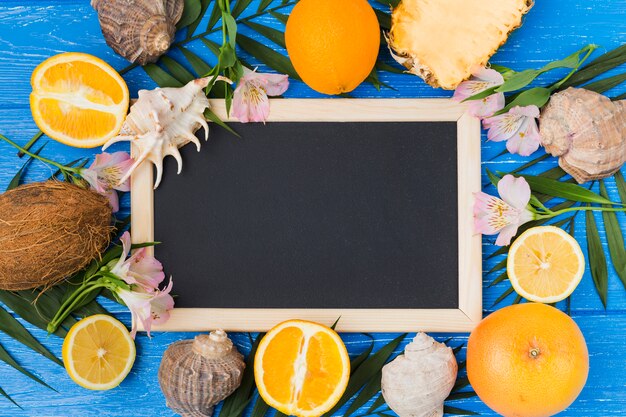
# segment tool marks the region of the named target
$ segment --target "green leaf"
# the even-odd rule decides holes
[[[261,13],[262,12],[271,4],[273,0],[261,0],[257,9],[257,13]]]
[[[224,13],[222,17],[223,24],[226,26],[226,31],[228,36],[228,40],[230,47],[234,50],[236,46],[237,24],[233,16],[226,13]],[[238,1],[237,5],[241,3]],[[231,64],[227,66],[232,66]],[[242,1],[248,1],[244,0]]]
[[[28,151],[39,139],[43,134],[43,133],[40,129],[22,148]],[[17,152],[18,157],[22,158],[25,154],[21,151]]]
[[[371,414],[385,404],[385,400],[381,393],[379,394],[375,401],[372,404],[368,410],[367,409],[366,415],[370,415]]]
[[[202,60],[199,56],[187,49],[183,47],[179,47],[179,49],[191,66],[197,77],[202,77],[207,75],[212,69],[212,67]]]
[[[544,106],[548,101],[552,92],[548,89],[543,87],[536,87],[523,91],[519,94],[509,103],[503,109],[496,113],[496,115],[503,114],[509,111],[513,107],[518,106],[525,107],[523,106],[535,105],[540,108]]]
[[[626,203],[626,182],[621,171],[618,171],[614,176],[616,183],[617,190],[620,197],[620,199],[622,203]]]
[[[237,18],[250,4],[253,0],[237,0],[234,7],[233,8],[231,13],[233,18]]]
[[[201,11],[201,4],[199,0],[184,0],[184,6],[182,15],[180,19],[177,23],[175,28],[180,29],[188,26],[197,20],[200,15]]]
[[[379,3],[383,5],[392,7],[393,8],[397,7],[400,2],[400,0],[375,0]]]
[[[605,204],[615,205],[617,204],[587,189],[576,184],[567,183],[543,177],[522,174],[518,174],[518,176],[524,177],[533,191],[554,197],[558,197],[573,201],[581,202]]]
[[[244,24],[283,48],[286,48],[284,33],[276,29],[250,21],[244,22]]]
[[[222,16],[222,12],[219,6],[219,0],[218,0],[214,2],[214,5],[208,22],[206,30],[209,31],[213,29]]]
[[[58,392],[42,380],[24,368],[12,357],[10,355],[2,345],[0,345],[0,360],[1,360],[20,372],[31,379],[48,388],[56,392]]]
[[[16,314],[31,324],[47,332],[47,325],[50,319],[53,317],[54,313],[48,317],[44,317],[38,310],[38,306],[34,306],[31,302],[23,298],[16,293],[7,291],[0,291],[0,300]],[[60,337],[65,337],[66,333],[66,330],[60,327],[54,334]]]
[[[31,156],[22,166],[17,172],[8,185],[6,191],[13,189],[19,186],[22,178],[25,174],[29,166],[35,158]],[[42,151],[46,144],[43,144],[37,151],[33,152],[36,156]]]
[[[204,113],[205,118],[215,123],[219,126],[225,129],[232,134],[240,138],[242,137],[229,126],[224,122],[210,109],[206,109]]]
[[[158,86],[162,88],[167,87],[182,87],[183,83],[178,80],[157,65],[155,64],[147,64],[142,67],[146,73]]]
[[[606,262],[606,258],[604,252],[599,235],[594,215],[592,211],[585,211],[586,220],[587,242],[589,262],[591,273],[596,289],[604,307],[606,309],[608,286],[608,274]]]
[[[391,15],[380,10],[376,9],[374,9],[377,18],[382,29],[389,30],[391,29]]]
[[[253,407],[250,417],[264,417],[267,412],[270,408],[268,404],[259,396],[256,401],[254,406]]]
[[[450,394],[446,400],[447,401],[452,401],[470,398],[477,396],[477,394],[473,391],[458,391],[460,392],[455,392]]]
[[[444,414],[461,415],[479,415],[479,413],[455,407],[444,405]]]
[[[609,77],[584,85],[583,88],[598,93],[603,93],[617,86],[626,81],[626,72]]]
[[[29,331],[9,313],[4,309],[0,307],[0,330],[17,341],[21,343],[61,366],[63,366],[62,362],[57,358],[44,346],[28,332]]]
[[[212,0],[200,0],[201,7],[200,10],[199,14],[195,21],[192,22],[188,27],[186,38],[188,39],[192,37],[196,31],[197,27],[202,20],[206,12],[211,1]]]
[[[456,392],[470,385],[469,378],[466,376],[463,377],[458,377],[451,391],[452,392]]]
[[[13,403],[14,405],[23,410],[23,408],[8,395],[5,390],[0,387],[0,394]]]
[[[382,61],[377,61],[375,65],[375,68],[379,70],[397,74],[405,74],[406,72],[405,70],[388,64]]]
[[[604,54],[603,54],[580,69],[559,87],[559,91],[572,86],[578,86],[587,82],[593,79],[599,75],[621,65],[626,62],[626,43],[617,48]]]
[[[229,397],[225,399],[222,408],[218,417],[238,417],[244,410],[247,405],[250,401],[255,386],[254,377],[254,357],[258,346],[265,333],[260,333],[252,345],[251,350],[246,360],[246,366],[242,377],[242,381],[239,387]]]
[[[355,374],[354,373],[363,362],[368,358],[371,353],[373,349],[375,340],[374,339],[370,334],[364,334],[367,336],[371,339],[371,342],[367,349],[366,349],[360,354],[358,356],[351,360],[350,369],[351,367],[351,374]]]
[[[626,100],[626,92],[624,93],[623,93],[618,96],[610,97],[611,101],[613,101]]]
[[[380,349],[374,354],[364,361],[352,375],[345,391],[338,403],[323,416],[330,416],[343,406],[362,386],[372,379],[387,361],[398,346],[406,336],[406,333],[399,336]]]
[[[344,414],[344,417],[348,417],[358,410],[362,406],[368,402],[373,396],[380,392],[381,388],[381,382],[382,372],[383,371],[379,370],[370,381],[366,384],[353,401],[348,408]]]
[[[219,56],[220,54],[220,46],[216,43],[208,39],[202,38],[201,40],[205,46],[207,46],[210,50],[215,56]]]
[[[504,280],[508,279],[508,276],[507,271],[504,271],[489,284],[488,287],[491,287],[498,284],[499,283],[504,281]],[[506,264],[507,259],[505,259],[504,262]]]
[[[295,79],[301,80],[290,61],[287,57],[264,45],[244,35],[239,35],[237,38],[237,43],[247,52],[266,64],[266,65],[282,74],[286,74]]]
[[[513,287],[511,287],[508,289],[495,300],[491,307],[493,307],[500,303],[502,301],[511,294],[512,294],[514,290]]]
[[[176,61],[168,56],[161,56],[160,61],[173,76],[179,81],[183,84],[186,84],[192,80],[196,78],[193,74]]]
[[[280,21],[284,24],[286,24],[288,20],[288,15],[282,14],[275,11],[271,11],[270,14],[271,15]]]
[[[330,327],[333,330],[335,330],[341,318],[341,317],[340,315]]]
[[[615,212],[602,211],[602,215],[606,232],[608,249],[611,260],[617,274],[625,287],[626,287],[626,250],[624,244],[624,238]],[[600,180],[600,193],[603,197],[608,198],[608,194],[603,180]]]

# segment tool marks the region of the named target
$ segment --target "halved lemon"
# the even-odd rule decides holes
[[[119,132],[128,110],[129,102],[129,94],[127,86],[122,77],[108,64],[95,56],[83,53],[63,53],[48,58],[36,67],[31,76],[32,92],[30,96],[30,106],[34,120],[40,129],[50,137],[70,146],[85,148],[101,146]]]
[[[255,357],[254,372],[255,378],[260,395],[266,403],[287,415],[302,417],[317,417],[328,411],[339,401],[347,386],[350,374],[350,360],[345,346],[337,333],[328,327],[311,322],[299,320],[290,320],[277,325],[266,334],[259,344]]]
[[[527,230],[516,239],[509,250],[507,265],[507,273],[513,287],[518,294],[531,301],[546,303],[552,303],[560,301],[568,297],[578,285],[584,273],[585,265],[584,255],[577,241],[570,235],[562,229],[552,226],[539,226]]]
[[[119,385],[129,373],[134,363],[136,352],[134,342],[125,326],[113,317],[107,315],[99,314],[82,319],[72,327],[66,336],[63,344],[62,353],[63,361],[67,372],[74,382],[83,387],[92,390],[109,390]]]

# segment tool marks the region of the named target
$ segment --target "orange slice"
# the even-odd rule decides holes
[[[123,79],[110,65],[98,58],[85,53],[62,53],[49,58],[37,66],[31,76],[32,92],[30,96],[30,107],[35,122],[44,133],[60,142],[74,147],[89,148],[100,146],[119,132],[128,110],[129,102],[129,91]]]
[[[268,405],[286,414],[301,417],[317,417],[328,411],[339,401],[347,386],[350,374],[350,360],[345,346],[337,333],[326,326],[301,320],[290,320],[277,325],[266,334],[259,344],[255,358],[254,370],[255,378],[260,395]]]
[[[533,227],[520,235],[511,246],[508,257],[507,266],[507,273],[511,283],[516,292],[528,300],[545,303],[553,303],[567,298],[576,288],[584,274],[585,262],[581,248],[574,238],[562,229],[552,226]]]
[[[125,326],[114,318],[107,315],[99,314],[82,319],[72,327],[66,336],[63,344],[62,353],[63,361],[67,372],[74,382],[83,387],[92,390],[107,390],[118,386],[131,370],[136,354],[134,342]]]

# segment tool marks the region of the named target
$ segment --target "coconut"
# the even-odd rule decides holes
[[[69,183],[56,181],[48,181],[20,186],[0,195],[0,290],[19,290],[51,286],[79,271],[85,267],[105,250],[110,242],[112,212],[106,198],[94,192]]]

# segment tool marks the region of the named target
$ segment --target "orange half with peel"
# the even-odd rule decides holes
[[[254,372],[257,385],[260,395],[267,404],[285,414],[301,417],[317,417],[328,411],[339,401],[347,386],[350,374],[350,360],[345,346],[337,333],[328,327],[311,322],[299,320],[290,320],[277,325],[266,334],[259,344],[255,357]]]
[[[119,132],[128,110],[129,102],[129,94],[127,86],[122,77],[108,64],[95,56],[83,53],[62,53],[49,58],[37,66],[31,77],[32,92],[30,96],[30,105],[33,118],[40,129],[50,137],[60,142],[74,147],[87,148],[101,146]]]

